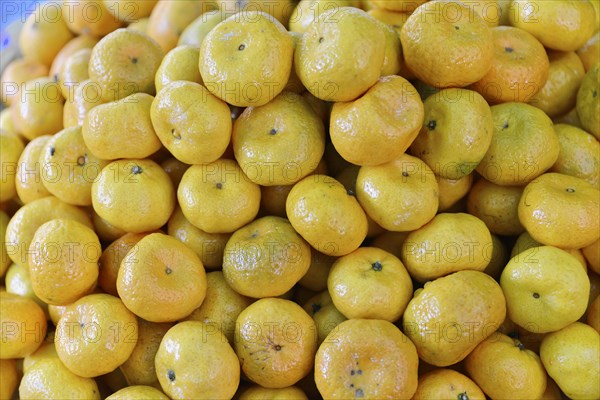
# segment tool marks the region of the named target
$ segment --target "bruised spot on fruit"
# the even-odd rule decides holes
[[[87,154],[80,156],[77,159],[77,165],[80,166],[84,166],[86,164],[87,158]]]
[[[216,182],[216,188],[218,189],[222,189],[222,183],[218,182],[217,184]]]
[[[409,175],[410,174],[406,171],[403,171],[402,173],[403,177],[408,177]]]
[[[131,172],[135,175],[141,174],[143,170],[142,169],[140,166],[136,165],[132,167]]]
[[[509,126],[508,121],[506,121],[503,126],[503,129],[507,129]]]
[[[317,313],[322,307],[320,304],[314,303],[312,305],[312,311],[313,315]]]
[[[594,98],[597,97],[597,92],[595,89],[592,93],[592,97]]]
[[[537,292],[534,292],[533,295],[534,298],[538,299],[540,296]]]
[[[437,122],[434,120],[430,120],[427,125],[428,129],[431,130],[435,130],[436,126],[437,126]]]
[[[271,135],[275,135],[277,134],[277,130],[274,128],[270,130],[269,133]]]
[[[55,152],[55,148],[54,147],[50,147],[49,151],[51,156],[54,156]]]
[[[364,397],[364,392],[361,388],[355,390],[355,397],[360,398]]]
[[[172,269],[168,266],[166,266],[165,270],[165,274],[168,275],[170,275],[172,273]]]
[[[322,37],[321,36],[318,40],[319,43],[323,43],[324,42],[324,38]]]
[[[274,348],[275,351],[281,351],[282,347],[281,345],[275,345]]]
[[[511,47],[505,47],[504,49],[507,53],[511,53],[513,52],[513,48]]]
[[[167,372],[167,376],[168,378],[171,382],[175,381],[176,378],[175,373],[173,370],[169,369]]]
[[[568,188],[565,190],[569,193],[574,193],[575,191],[575,189],[573,188]]]
[[[466,391],[465,392],[459,393],[457,396],[457,400],[469,400],[469,398]]]
[[[239,51],[243,51],[246,47],[246,45],[244,44],[240,44],[238,48]]]
[[[372,263],[372,267],[374,271],[381,271],[382,269],[382,263],[381,265],[380,261],[375,261],[377,262]]]
[[[172,136],[177,140],[181,139],[181,136],[179,132],[178,132],[173,128],[171,131]]]
[[[131,60],[133,64],[137,64],[138,60],[138,59],[137,57],[133,57]]]
[[[458,26],[454,26],[455,30],[459,30],[461,28]]]

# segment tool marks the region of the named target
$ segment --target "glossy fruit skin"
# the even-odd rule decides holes
[[[448,366],[462,360],[482,341],[498,328],[506,316],[505,298],[499,284],[484,272],[465,270],[428,282],[423,289],[418,291],[409,304],[403,316],[403,330],[416,346],[420,358],[430,364],[438,366]]]

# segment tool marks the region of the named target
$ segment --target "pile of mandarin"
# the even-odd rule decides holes
[[[598,399],[600,395],[600,2],[596,0],[107,0],[47,1],[25,15],[18,42],[22,54],[2,71],[0,219],[0,399],[353,399]]]

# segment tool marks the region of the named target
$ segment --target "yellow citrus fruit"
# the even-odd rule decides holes
[[[478,92],[490,103],[499,103],[513,101],[527,102],[544,87],[549,71],[549,59],[543,46],[535,37],[525,30],[509,26],[500,26],[491,29],[494,43],[494,53],[492,65],[485,75],[472,85],[472,89]]]
[[[23,84],[19,99],[15,101],[11,108],[14,127],[22,136],[29,140],[43,135],[54,134],[63,128],[63,118],[64,99],[61,93],[60,86],[50,78],[46,77],[42,77],[27,81]]]
[[[492,141],[493,131],[493,123],[491,110],[484,98],[476,92],[464,89],[454,88],[442,90],[428,97],[424,103],[425,112],[423,122],[418,135],[412,143],[411,148],[411,153],[425,161],[437,176],[450,179],[459,179],[471,173],[484,157]]]
[[[115,101],[126,97],[134,93],[142,92],[154,95],[155,89],[154,81],[156,72],[163,57],[163,53],[159,45],[146,34],[125,28],[120,28],[103,37],[93,49],[89,63],[89,78],[99,86],[101,98],[107,101]]]
[[[292,12],[289,19],[289,31],[297,32],[303,34],[319,15],[328,10],[336,10],[342,7],[350,6],[351,7],[358,7],[360,2],[356,0],[300,0]]]
[[[481,178],[474,184],[467,197],[467,209],[469,213],[481,219],[493,234],[512,236],[522,233],[524,229],[519,219],[518,212],[518,207],[523,191],[523,187],[519,186],[501,186],[493,183]]]
[[[289,78],[293,63],[294,42],[281,23],[268,14],[258,11],[247,11],[232,16],[223,21],[208,32],[201,44],[200,51],[200,72],[205,86],[211,93],[230,104],[243,107],[264,105],[277,96],[284,88]]]
[[[138,336],[138,325],[134,314],[130,312],[119,298],[106,294],[91,294],[78,300],[68,308],[59,320],[56,329],[55,345],[58,356],[68,369],[79,376],[88,378],[100,376],[114,370],[128,359],[136,344]]]
[[[33,290],[40,299],[49,304],[60,305],[66,305],[72,303],[92,291],[96,286],[98,275],[98,260],[102,252],[98,237],[92,229],[76,221],[65,219],[54,219],[43,224],[36,230],[28,250],[28,263]]]
[[[103,4],[110,14],[120,21],[128,22],[129,23],[137,21],[150,15],[158,0],[102,0]]]
[[[55,336],[55,332],[49,332],[46,337],[45,342],[34,352],[27,356],[23,357],[23,364],[22,366],[24,374],[34,365],[40,360],[49,359],[58,359],[58,355],[56,351],[55,342],[54,344]]]
[[[37,296],[33,290],[31,280],[29,269],[27,265],[11,264],[6,272],[5,279],[6,292],[30,298],[40,305],[47,316],[48,314],[48,305]]]
[[[166,53],[176,46],[180,35],[187,26],[194,20],[206,12],[217,8],[213,1],[178,0],[174,2],[170,1],[158,1],[149,16],[146,31],[149,36],[157,42],[165,53]]]
[[[155,98],[145,93],[135,93],[120,100],[98,105],[89,110],[82,124],[82,135],[86,145],[94,156],[107,160],[112,160],[122,158],[144,158],[150,156],[161,148],[161,143],[154,129],[151,119],[151,107]],[[122,135],[125,131],[128,135]]]
[[[118,272],[121,262],[128,252],[144,237],[149,233],[126,233],[108,245],[103,251],[98,261],[99,274],[98,277],[98,284],[103,291],[114,296],[118,296],[116,284],[117,280]]]
[[[585,70],[583,64],[577,55],[573,52],[548,51],[548,55],[550,63],[549,68],[548,77],[545,83],[540,89],[529,101],[529,103],[543,110],[549,117],[553,118],[565,114],[575,106],[578,90],[585,75]]]
[[[92,216],[92,220],[94,227],[94,229],[98,236],[101,242],[109,243],[114,241],[118,239],[122,236],[126,234],[127,232],[123,230],[112,225],[107,221],[103,219],[91,208]]]
[[[471,11],[467,5],[457,1],[432,0],[420,5],[411,15],[403,26],[400,35],[406,65],[419,79],[428,84],[437,87],[463,87],[482,79],[491,67],[494,53],[494,45],[492,33],[485,20],[478,14]]]
[[[150,114],[156,133],[163,144],[178,160],[188,164],[205,164],[214,162],[221,157],[227,148],[231,137],[232,125],[230,110],[226,103],[212,94],[204,87],[198,83],[185,81],[174,81],[164,87],[157,95],[152,104]]]
[[[46,317],[42,308],[33,299],[2,291],[0,291],[0,334],[2,338],[0,342],[0,359],[11,359],[22,358],[32,353],[40,347],[44,341],[47,330],[47,326]]]
[[[432,170],[421,159],[404,154],[395,160],[385,164],[376,166],[362,166],[359,172],[356,183],[356,195],[360,204],[366,212],[377,224],[390,231],[411,231],[419,228],[431,220],[438,210],[438,185]]]
[[[327,280],[331,266],[336,259],[335,257],[324,254],[313,249],[311,252],[311,263],[307,272],[299,281],[299,285],[307,289],[317,292],[325,290],[327,287]]]
[[[128,232],[143,232],[158,229],[166,223],[175,207],[176,200],[173,185],[169,177],[160,166],[150,159],[122,159],[112,162],[102,169],[99,176],[92,184],[92,202],[95,212],[112,225]]]
[[[127,307],[138,316],[152,322],[163,322],[174,321],[184,318],[201,305],[206,293],[206,277],[204,267],[195,252],[175,238],[161,233],[153,233],[142,238],[126,255],[122,261],[117,278],[117,288],[119,295]]]
[[[80,35],[75,37],[65,44],[54,58],[48,75],[55,80],[60,77],[64,65],[67,59],[76,52],[82,49],[92,49],[98,41],[98,38],[88,35]]]
[[[101,0],[83,0],[73,3],[63,3],[63,7],[62,11],[67,25],[71,31],[77,34],[90,35],[96,37],[102,37],[110,33],[121,26],[122,22],[117,18],[106,8],[106,4]]]
[[[533,35],[546,47],[550,49],[565,51],[574,51],[584,45],[597,28],[595,22],[595,11],[590,1],[578,1],[560,0],[556,1],[524,0],[513,0],[508,11],[509,23],[513,26],[526,30]]]
[[[472,270],[483,271],[489,263],[489,249],[493,246],[491,234],[484,222],[475,216],[464,213],[439,213],[431,221],[422,227],[409,233],[402,245],[402,259],[412,278],[420,282],[425,282],[461,270]]]
[[[583,46],[577,50],[577,54],[581,60],[584,66],[586,72],[592,68],[596,64],[600,58],[600,29],[597,30]],[[597,16],[599,11],[596,11]],[[596,4],[599,2],[595,2]]]
[[[23,84],[27,81],[37,78],[48,76],[48,67],[45,65],[36,61],[22,58],[17,58],[6,65],[0,77],[0,100],[5,104],[9,106],[20,99],[20,91]],[[2,129],[6,129],[3,123]]]
[[[586,74],[582,82],[577,95],[576,107],[578,116],[582,126],[586,131],[592,134],[600,141],[600,96],[597,95],[600,91],[600,63],[596,63]]]
[[[291,386],[284,388],[278,389],[264,388],[258,385],[254,385],[244,390],[237,399],[242,400],[308,400],[308,398],[304,392],[299,388],[295,386]]]
[[[403,316],[403,330],[415,345],[421,360],[433,365],[443,367],[454,364],[462,360],[481,342],[496,331],[504,320],[506,315],[505,299],[500,285],[488,275],[479,271],[463,270],[426,283],[424,288],[416,291]]]
[[[46,3],[37,5],[34,12],[29,15],[25,21],[19,35],[19,48],[25,59],[39,62],[49,68],[56,55],[60,52],[61,48],[71,40],[75,35],[68,29],[68,15],[63,13],[58,3]]]
[[[294,184],[315,170],[325,150],[325,136],[323,122],[303,97],[292,92],[283,92],[264,106],[249,107],[236,119],[233,127],[232,144],[236,160],[252,182],[265,186]]]
[[[35,200],[18,209],[10,220],[7,227],[5,241],[8,254],[11,260],[18,264],[26,264],[29,248],[34,235],[39,227],[45,223],[55,219],[68,219],[73,220],[93,229],[92,223],[86,212],[75,206],[63,202],[53,196],[50,196]]]
[[[0,399],[11,399],[20,382],[20,378],[15,359],[0,359],[0,380],[2,384],[0,387]]]
[[[250,181],[238,164],[234,160],[220,159],[212,163],[192,166],[184,174],[177,191],[178,201],[184,215],[191,224],[208,233],[228,233],[233,232],[253,220],[258,212],[260,204],[260,190],[259,186]]]
[[[334,104],[331,111],[330,136],[333,144],[341,156],[347,161],[357,165],[378,165],[393,161],[404,153],[417,136],[423,120],[424,110],[423,104],[415,88],[404,78],[397,76],[387,76],[381,78],[358,99],[350,102],[339,102]]]
[[[92,204],[92,185],[108,162],[95,156],[85,144],[81,127],[78,126],[64,129],[52,136],[46,143],[40,152],[39,160],[42,176],[42,181],[46,189],[52,194],[61,200],[69,204],[85,206]]]
[[[217,25],[229,16],[227,13],[220,10],[215,9],[206,12],[197,17],[183,30],[178,40],[178,46],[188,45],[198,49],[200,48],[202,42],[208,33]]]
[[[585,324],[576,322],[558,331],[548,334],[542,341],[540,349],[540,355],[542,362],[548,373],[566,395],[571,398],[600,398],[600,337],[597,331]]]
[[[185,172],[190,166],[180,161],[173,157],[170,157],[165,160],[161,162],[161,166],[169,176],[173,182],[174,186],[178,186]]]
[[[63,110],[63,123],[64,127],[83,126],[87,113],[97,105],[105,103],[106,101],[102,99],[100,85],[88,79],[84,81],[78,86],[75,89],[72,100],[65,103]]]
[[[475,400],[482,400],[486,398],[480,387],[467,376],[454,370],[445,368],[436,368],[419,376],[417,391],[411,399],[415,400],[442,399],[464,400],[468,399]]]
[[[592,327],[598,332],[600,333],[600,295],[597,295],[596,297],[588,307],[586,314],[586,323]]]
[[[450,210],[454,206],[469,193],[473,184],[473,174],[471,173],[459,179],[449,179],[440,177],[436,175],[436,180],[438,184],[439,192],[439,201],[438,212]]]
[[[287,198],[286,203],[287,216],[293,227],[314,249],[327,255],[338,256],[348,254],[357,249],[365,238],[367,233],[367,217],[356,199],[340,182],[326,175],[313,175],[305,178],[294,185]]]
[[[476,169],[485,179],[498,185],[517,186],[526,184],[549,169],[557,159],[559,151],[559,142],[553,127],[552,120],[542,111],[535,107],[522,103],[511,102],[491,106],[494,129],[491,144],[486,154]]]
[[[251,381],[267,388],[282,388],[295,384],[310,372],[314,364],[314,357],[317,346],[317,335],[315,323],[309,315],[298,305],[292,301],[275,298],[265,298],[256,301],[241,312],[237,318],[234,345],[243,372]]]
[[[229,343],[234,343],[234,336],[236,320],[240,313],[253,302],[253,299],[242,295],[233,290],[226,280],[222,271],[213,271],[206,274],[207,284],[206,296],[200,307],[193,311],[185,320],[201,321],[205,323],[208,329],[219,329],[226,337]]]
[[[306,312],[313,318],[316,326],[318,338],[318,344],[320,345],[330,333],[333,330],[342,322],[348,319],[336,308],[328,291],[326,290],[308,299],[303,307]]]
[[[199,48],[188,45],[180,45],[167,53],[163,59],[155,75],[155,85],[157,93],[164,87],[173,81],[182,80],[202,84],[202,78],[198,67],[199,63]],[[200,18],[206,18],[202,16]]]
[[[542,333],[556,331],[579,319],[586,312],[590,290],[590,283],[584,270],[577,259],[565,251],[551,246],[532,247],[520,253],[511,259],[504,269],[500,278],[500,282],[506,298],[509,318],[518,325],[527,329]]]
[[[157,323],[151,322],[138,318],[138,322],[137,341],[133,350],[128,358],[120,367],[120,369],[129,385],[147,385],[159,387],[158,379],[155,368],[155,357],[163,337],[173,325],[172,323]]]
[[[107,400],[167,400],[169,399],[163,392],[156,388],[151,386],[139,385],[132,385],[119,390],[106,397]]]
[[[596,274],[600,274],[600,239],[585,247],[581,249],[590,267]]]
[[[328,289],[335,307],[347,318],[360,318],[379,319],[394,322],[400,318],[412,296],[413,288],[412,281],[402,261],[395,256],[383,250],[373,247],[361,247],[353,252],[337,259],[331,268],[328,279]]]
[[[385,54],[386,34],[379,22],[358,8],[350,7],[337,7],[322,12],[309,26],[296,47],[294,58],[295,70],[303,85],[316,97],[323,100],[339,102],[355,100],[375,84],[381,75]]]
[[[555,124],[554,128],[559,140],[560,149],[558,159],[552,167],[550,171],[574,176],[585,180],[596,188],[600,188],[600,143],[594,137],[583,130],[574,126],[563,124]]]
[[[315,380],[317,388],[324,398],[411,398],[417,389],[417,371],[419,360],[415,346],[398,328],[388,321],[373,319],[350,319],[339,324],[330,334],[320,346],[315,357]]]
[[[155,358],[155,368],[162,389],[172,399],[200,398],[211,399],[228,399],[232,398],[238,387],[240,380],[240,363],[234,351],[223,334],[218,330],[209,330],[208,325],[198,321],[185,321],[177,324],[166,333],[162,340]]]
[[[600,190],[580,178],[553,172],[544,174],[534,180],[525,187],[519,203],[518,210],[519,219],[525,228],[534,239],[543,244],[569,249],[575,249],[585,247],[597,240],[600,235]],[[577,232],[576,236],[572,232]]]
[[[230,233],[208,233],[203,231],[190,223],[183,214],[178,206],[168,221],[168,234],[178,239],[197,253],[206,269],[219,269],[222,265],[225,246],[231,235]]]
[[[417,7],[427,0],[370,0],[373,6],[382,8],[388,10],[398,12],[410,12],[414,11]]]
[[[0,134],[0,153],[2,157],[2,169],[0,173],[0,202],[5,202],[10,200],[15,197],[17,193],[16,186],[17,164],[24,149],[24,144],[20,137],[9,133],[3,130]]]
[[[50,135],[45,135],[36,138],[29,142],[25,147],[18,160],[15,182],[16,191],[19,198],[25,204],[37,199],[50,195],[43,182],[44,175],[39,161],[42,150],[51,137]],[[3,142],[3,151],[5,147]],[[3,185],[3,192],[5,190]]]
[[[8,244],[6,237],[7,229],[8,224],[10,219],[6,213],[2,210],[0,210],[0,242],[3,244],[0,244],[0,277],[4,277],[7,270],[11,264],[11,259],[8,254],[7,244]]]
[[[228,284],[237,292],[243,295],[256,298],[271,297],[279,296],[289,291],[302,277],[307,271],[311,262],[311,248],[294,229],[288,220],[280,217],[267,216],[255,220],[234,232],[225,247],[223,261],[223,274]]]
[[[528,399],[541,398],[546,388],[546,372],[538,355],[534,352],[528,349],[518,340],[498,332],[479,344],[465,359],[465,368],[469,375],[487,395],[493,398],[519,398]]]
[[[100,391],[96,382],[94,379],[80,376],[70,371],[59,358],[51,358],[41,360],[26,371],[19,385],[19,398],[25,400],[34,400],[42,398],[56,398],[73,399],[77,398],[95,400],[101,398]]]
[[[85,80],[89,78],[88,68],[91,55],[91,48],[85,48],[77,51],[67,58],[62,68],[57,76],[58,82],[60,85],[63,97],[68,101],[71,101],[74,96],[75,88],[81,84]]]

